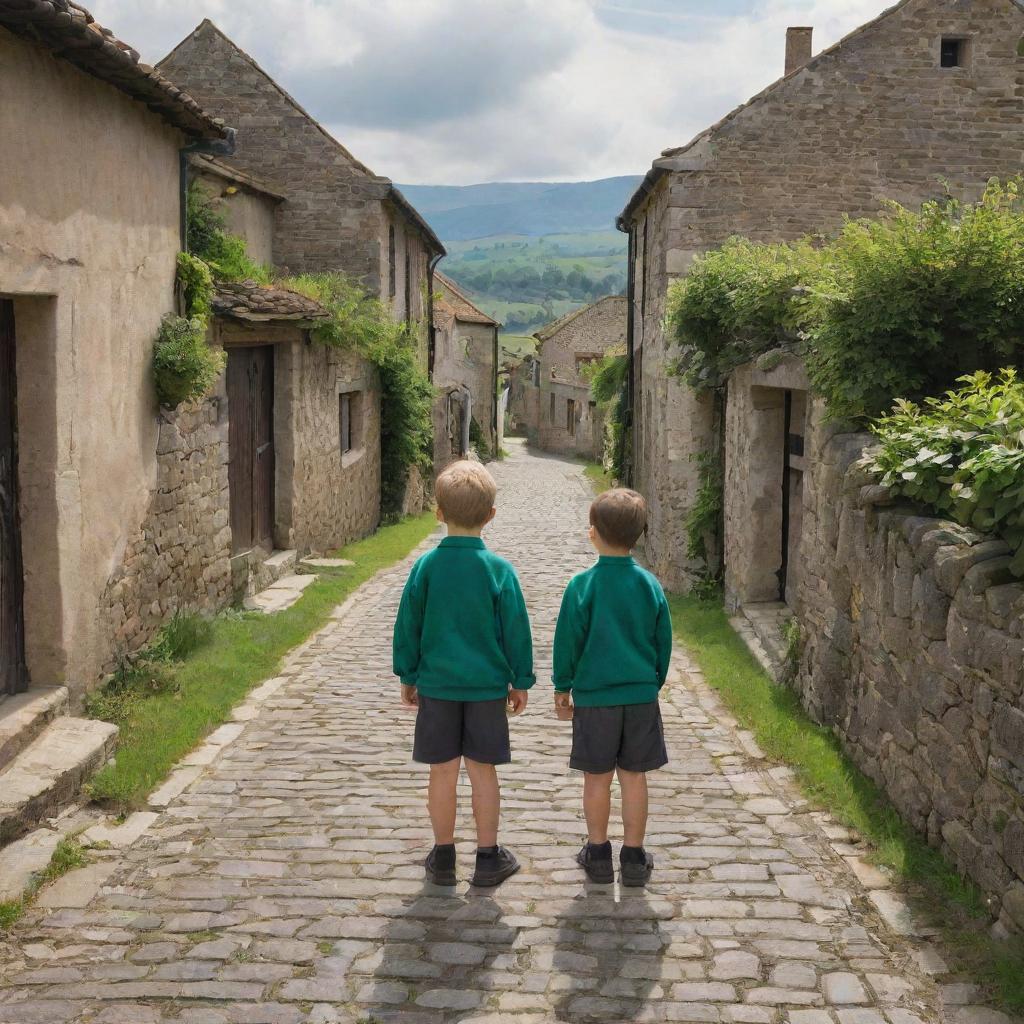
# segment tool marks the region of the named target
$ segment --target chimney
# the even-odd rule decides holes
[[[787,30],[786,47],[785,72],[787,76],[804,66],[812,57],[812,41],[813,27],[791,27]]]

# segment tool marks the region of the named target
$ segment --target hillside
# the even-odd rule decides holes
[[[540,236],[614,230],[614,221],[641,180],[640,176],[624,176],[585,182],[563,183],[492,183],[464,186],[398,185],[402,192],[426,218],[439,236],[446,241],[477,239],[497,235],[517,235]]]
[[[533,349],[532,333],[549,321],[609,294],[623,294],[626,284],[627,236],[615,230],[614,221],[641,180],[638,175],[575,183],[532,183],[502,182],[464,186],[398,186],[443,240],[449,253],[440,266],[481,308],[503,324],[503,344],[508,358],[517,362]]]

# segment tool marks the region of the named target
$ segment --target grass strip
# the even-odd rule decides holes
[[[983,985],[992,1001],[1017,1014],[1024,1010],[1024,940],[997,941],[987,933],[991,922],[983,892],[971,882],[961,877],[948,861],[903,821],[883,792],[846,757],[834,735],[809,719],[794,691],[771,681],[731,627],[720,603],[687,596],[669,595],[676,637],[687,649],[731,714],[752,733],[768,758],[791,767],[806,797],[841,823],[856,830],[874,845],[873,861],[890,867],[908,890],[918,912],[942,929],[950,970],[966,975]]]
[[[596,493],[600,494],[610,489],[614,486],[614,480],[601,463],[589,461],[584,464],[584,473],[591,483]]]
[[[97,713],[114,721],[121,727],[115,763],[102,769],[89,784],[91,798],[121,811],[142,805],[145,796],[162,781],[170,769],[208,733],[227,720],[233,707],[257,684],[276,674],[284,655],[324,625],[333,609],[359,586],[381,570],[402,559],[437,526],[433,511],[381,528],[376,534],[341,549],[337,556],[354,561],[354,566],[327,571],[306,589],[296,605],[271,615],[230,611],[215,617],[201,647],[162,669],[160,689],[123,703],[121,713]]]

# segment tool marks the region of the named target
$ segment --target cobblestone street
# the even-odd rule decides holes
[[[263,688],[264,701],[242,708],[225,745],[203,747],[171,788],[164,812],[122,856],[97,892],[32,909],[3,950],[0,1023],[327,1024],[393,1020],[407,1022],[687,1021],[732,1024],[911,1024],[939,1019],[925,957],[885,927],[841,854],[847,837],[808,811],[782,769],[770,770],[680,653],[663,698],[671,765],[652,777],[649,846],[656,858],[655,876],[647,892],[586,885],[573,859],[583,836],[580,778],[568,774],[569,727],[552,715],[550,664],[554,621],[564,583],[592,560],[585,529],[590,490],[579,464],[531,454],[513,440],[509,458],[492,466],[499,483],[499,512],[485,539],[518,566],[533,617],[539,681],[526,714],[513,722],[514,764],[501,770],[504,789],[503,842],[518,853],[524,869],[492,895],[472,892],[464,881],[453,894],[424,884],[421,862],[431,844],[424,804],[426,772],[410,762],[413,719],[398,703],[398,687],[390,671],[390,631],[409,562],[384,572],[355,594],[325,629],[289,658],[279,680]],[[472,870],[469,814],[461,824],[460,878]]]

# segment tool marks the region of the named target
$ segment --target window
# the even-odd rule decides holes
[[[952,68],[963,67],[965,63],[967,44],[967,40],[960,38],[943,38],[941,42],[940,55],[940,67],[945,68]]]
[[[412,288],[411,262],[407,236],[406,243],[404,265],[405,284],[404,291],[404,318],[408,323],[412,318],[411,302]]]
[[[339,445],[343,468],[357,460],[362,455],[363,439],[362,391],[349,390],[338,393]]]
[[[556,416],[556,397],[554,393],[550,393],[549,416],[550,423],[554,424]]]
[[[389,234],[388,243],[389,249],[388,253],[389,267],[389,295],[392,299],[396,294],[396,244],[395,229],[392,224],[389,228]]]
[[[339,396],[340,445],[342,456],[351,451],[353,446],[352,441],[352,393],[344,393]]]
[[[567,399],[566,408],[566,429],[571,437],[575,437],[576,419],[576,402],[572,399]]]

